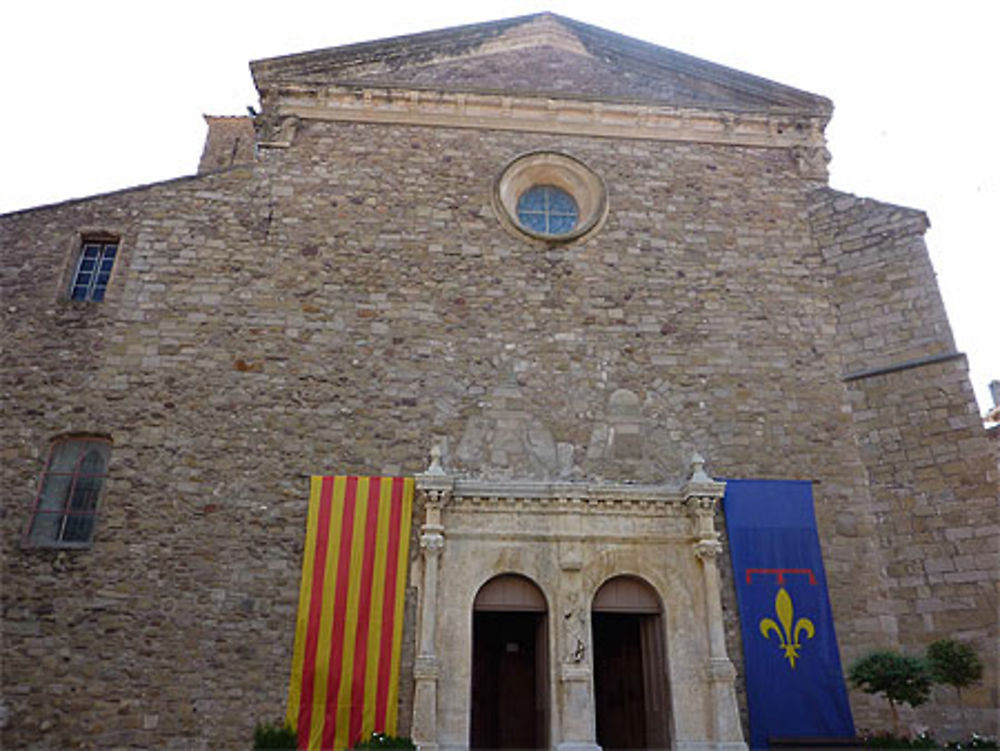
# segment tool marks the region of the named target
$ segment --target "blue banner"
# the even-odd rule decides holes
[[[724,510],[741,623],[749,710],[751,749],[768,748],[768,738],[853,737],[855,732],[839,656],[813,508],[811,483],[798,481],[726,480]]]

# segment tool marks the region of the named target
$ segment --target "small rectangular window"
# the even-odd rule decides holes
[[[111,445],[108,439],[97,437],[65,437],[53,441],[46,467],[39,482],[39,487],[24,543],[31,547],[88,547],[92,540],[98,515],[100,495],[106,478]]]
[[[99,302],[103,300],[118,251],[118,240],[92,240],[84,239],[79,258],[70,289],[70,300]]]

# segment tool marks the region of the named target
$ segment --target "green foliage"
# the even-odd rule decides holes
[[[881,749],[947,749],[947,751],[998,751],[997,738],[972,733],[968,740],[954,741],[939,744],[930,733],[922,733],[913,738],[905,736],[899,736],[886,732],[874,734],[866,734],[861,737],[862,745],[866,748]]]
[[[254,732],[254,751],[281,751],[298,749],[297,732],[290,724],[279,720],[274,723],[257,723]]]
[[[935,682],[952,686],[959,690],[978,681],[982,677],[983,666],[975,651],[970,645],[951,639],[944,639],[931,643],[927,649],[926,659],[932,676]]]
[[[895,734],[899,736],[899,717],[896,705],[901,702],[916,707],[926,702],[929,697],[932,684],[932,677],[926,664],[922,659],[890,651],[877,651],[868,654],[853,663],[849,668],[848,677],[851,684],[867,693],[883,695],[889,702]]]
[[[888,749],[936,749],[940,747],[931,734],[922,733],[912,739],[905,736],[899,736],[889,733],[880,733],[872,735],[866,735],[861,739],[865,748]]]
[[[916,707],[926,702],[929,697],[932,680],[930,672],[924,661],[919,658],[890,651],[875,651],[861,658],[851,665],[848,674],[851,684],[867,693],[884,695],[891,704],[904,703]]]
[[[370,737],[366,739],[358,741],[352,749],[406,749],[410,751],[415,751],[416,747],[410,738],[390,736],[382,733],[373,733]]]
[[[1000,748],[997,738],[972,733],[968,741],[956,741],[950,742],[945,746],[952,751],[965,751],[968,749],[981,749],[985,751],[994,751]]]

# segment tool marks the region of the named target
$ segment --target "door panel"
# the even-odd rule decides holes
[[[646,724],[646,698],[640,628],[640,615],[594,612],[593,617],[595,702],[597,725],[597,742],[606,751],[613,749],[638,749],[647,747]]]
[[[544,721],[544,679],[538,672],[544,645],[539,645],[539,635],[544,635],[544,615],[536,613],[475,611],[473,615],[473,666],[470,747],[485,749],[527,749],[540,748],[545,744]]]

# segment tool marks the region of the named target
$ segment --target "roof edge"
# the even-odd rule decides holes
[[[340,54],[361,53],[384,47],[390,44],[396,45],[418,40],[430,43],[446,37],[472,34],[476,32],[494,32],[483,36],[493,36],[507,29],[545,16],[557,17],[549,11],[525,15],[423,31],[311,50],[249,61],[249,65],[254,82],[258,86],[258,74],[265,74],[269,68],[275,67],[279,63],[293,61],[303,61],[328,55],[335,51]],[[379,55],[368,55],[373,59],[379,59]],[[423,43],[424,47],[431,45]]]
[[[95,200],[152,189],[169,185],[200,180],[239,170],[253,169],[255,165],[247,163],[241,163],[219,169],[161,180],[79,197],[65,199],[49,203],[23,208],[0,214],[0,220],[34,212],[56,209]]]
[[[834,105],[829,98],[714,62],[550,12],[543,12],[502,19],[439,29],[255,60],[249,63],[255,86],[263,99],[267,89],[285,82],[307,82],[311,73],[310,63],[332,62],[334,66],[347,67],[369,62],[398,60],[404,57],[419,58],[448,43],[454,53],[479,46],[483,42],[512,28],[545,18],[552,19],[577,35],[586,47],[634,61],[642,66],[702,79],[722,88],[750,97],[774,102],[773,109],[788,107],[830,118]],[[378,81],[366,81],[367,85],[384,85],[406,87],[406,81],[393,82],[391,74]],[[468,86],[443,86],[441,90],[474,92],[482,89]],[[746,109],[769,109],[766,103],[759,107]],[[638,99],[643,102],[664,101],[653,99]],[[343,84],[347,78],[329,82]]]

